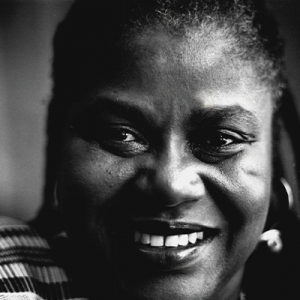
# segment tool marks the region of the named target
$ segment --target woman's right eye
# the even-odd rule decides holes
[[[123,128],[114,128],[114,127],[109,129],[105,132],[105,136],[107,139],[111,139],[117,142],[127,142],[127,143],[131,142],[135,142],[139,139],[136,134],[127,129]]]
[[[95,144],[95,143],[105,150],[122,157],[129,157],[137,155],[146,152],[148,149],[148,144],[147,142],[141,133],[131,126],[118,124],[92,124],[92,122],[88,122],[83,124],[79,124],[75,122],[75,124],[71,126],[76,134],[85,140],[86,140]]]

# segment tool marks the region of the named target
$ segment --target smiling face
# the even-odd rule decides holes
[[[58,196],[65,219],[67,232],[77,245],[73,250],[79,252],[93,278],[91,290],[102,295],[106,285],[102,283],[104,272],[108,287],[112,280],[116,293],[134,299],[237,299],[246,261],[256,246],[260,235],[263,230],[269,205],[271,180],[271,135],[272,105],[270,92],[256,81],[251,67],[238,61],[233,63],[231,57],[224,54],[226,43],[222,40],[204,43],[193,33],[181,40],[173,38],[160,31],[143,32],[131,39],[131,46],[125,49],[127,62],[114,78],[95,87],[70,111],[60,175],[58,182]]]

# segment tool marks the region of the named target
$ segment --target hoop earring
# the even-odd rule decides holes
[[[271,229],[261,234],[260,238],[260,242],[265,242],[267,245],[270,251],[274,253],[278,253],[282,251],[283,245],[280,231],[276,229]]]
[[[281,232],[276,228],[280,227],[281,220],[278,221],[278,222],[273,225],[270,229],[266,231],[261,234],[259,242],[266,243],[270,251],[274,253],[280,253],[283,247],[283,244],[281,236]],[[281,184],[281,189],[280,193],[282,198],[283,196],[286,200],[285,205],[281,216],[283,220],[286,216],[286,213],[293,208],[294,202],[294,200],[291,187],[285,178],[280,178],[279,181]]]
[[[293,208],[294,204],[294,199],[291,187],[285,178],[280,178],[280,181],[283,187],[286,194],[286,196],[288,200],[288,208],[289,210]]]
[[[56,181],[54,186],[53,197],[53,207],[54,209],[58,209],[58,203],[57,188],[57,181]]]

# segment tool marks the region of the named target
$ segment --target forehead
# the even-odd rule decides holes
[[[153,94],[158,87],[167,90],[171,88],[177,95],[186,92],[196,93],[196,97],[201,98],[209,98],[213,101],[216,99],[221,100],[225,104],[230,100],[222,98],[222,93],[226,92],[232,95],[231,99],[236,99],[242,97],[246,99],[259,98],[253,94],[271,93],[269,87],[260,82],[251,63],[243,61],[236,56],[232,54],[233,41],[224,37],[224,33],[216,30],[202,31],[198,29],[188,31],[181,35],[176,35],[168,33],[164,29],[157,26],[157,27],[145,28],[127,38],[123,46],[123,50],[126,54],[122,66],[118,71],[118,75],[113,79],[120,82],[122,86],[131,86],[131,89],[145,90],[150,89]],[[251,97],[247,97],[251,90]]]
[[[207,87],[213,90],[217,88],[232,89],[242,84],[247,85],[253,89],[266,89],[270,88],[261,82],[255,71],[254,62],[248,61],[244,61],[235,54],[237,45],[231,38],[225,36],[224,32],[215,28],[213,29],[200,30],[199,28],[186,30],[183,34],[172,34],[168,32],[163,28],[156,26],[157,27],[144,28],[127,38],[124,44],[124,64],[126,71],[126,77],[138,77],[145,76],[145,69],[148,76],[154,73],[152,80],[157,78],[157,74],[171,74],[175,76],[180,74],[181,78],[186,77],[187,82],[199,81]]]
[[[182,32],[176,33],[178,34],[168,32],[166,29],[159,25],[151,28],[146,27],[131,35],[129,39],[125,41],[130,45],[129,49],[134,51],[139,58],[152,58],[162,64],[166,63],[170,64],[171,59],[175,63],[180,62],[182,66],[191,67],[203,70],[210,68],[221,60],[224,62],[228,59],[227,54],[232,47],[233,41],[227,37],[224,36],[224,32],[220,29],[214,29],[189,28]]]
[[[122,63],[116,72],[104,82],[98,84],[93,94],[92,101],[102,102],[106,104],[110,101],[114,103],[119,102],[122,113],[134,107],[140,111],[145,118],[151,118],[160,124],[173,124],[177,120],[185,120],[197,110],[200,114],[208,109],[238,107],[248,111],[257,118],[260,124],[266,118],[270,118],[272,111],[271,92],[256,80],[255,74],[251,67],[228,54],[227,42],[221,35],[211,36],[201,35],[196,32],[191,32],[183,37],[173,36],[161,30],[148,29],[131,36],[123,45],[124,54]],[[235,116],[242,110],[235,110]]]

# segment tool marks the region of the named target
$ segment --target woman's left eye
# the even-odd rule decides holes
[[[236,142],[238,142],[238,140],[232,136],[230,136],[227,134],[217,133],[219,134],[213,134],[215,135],[205,137],[203,141],[203,145],[206,145],[212,147],[222,147],[227,146]]]
[[[243,135],[236,132],[231,131],[227,130],[217,130],[215,131],[207,132],[204,134],[194,134],[191,138],[190,147],[195,156],[201,159],[206,160],[209,162],[213,162],[221,160],[231,156],[237,153],[242,149],[244,144],[251,143],[249,139]]]

